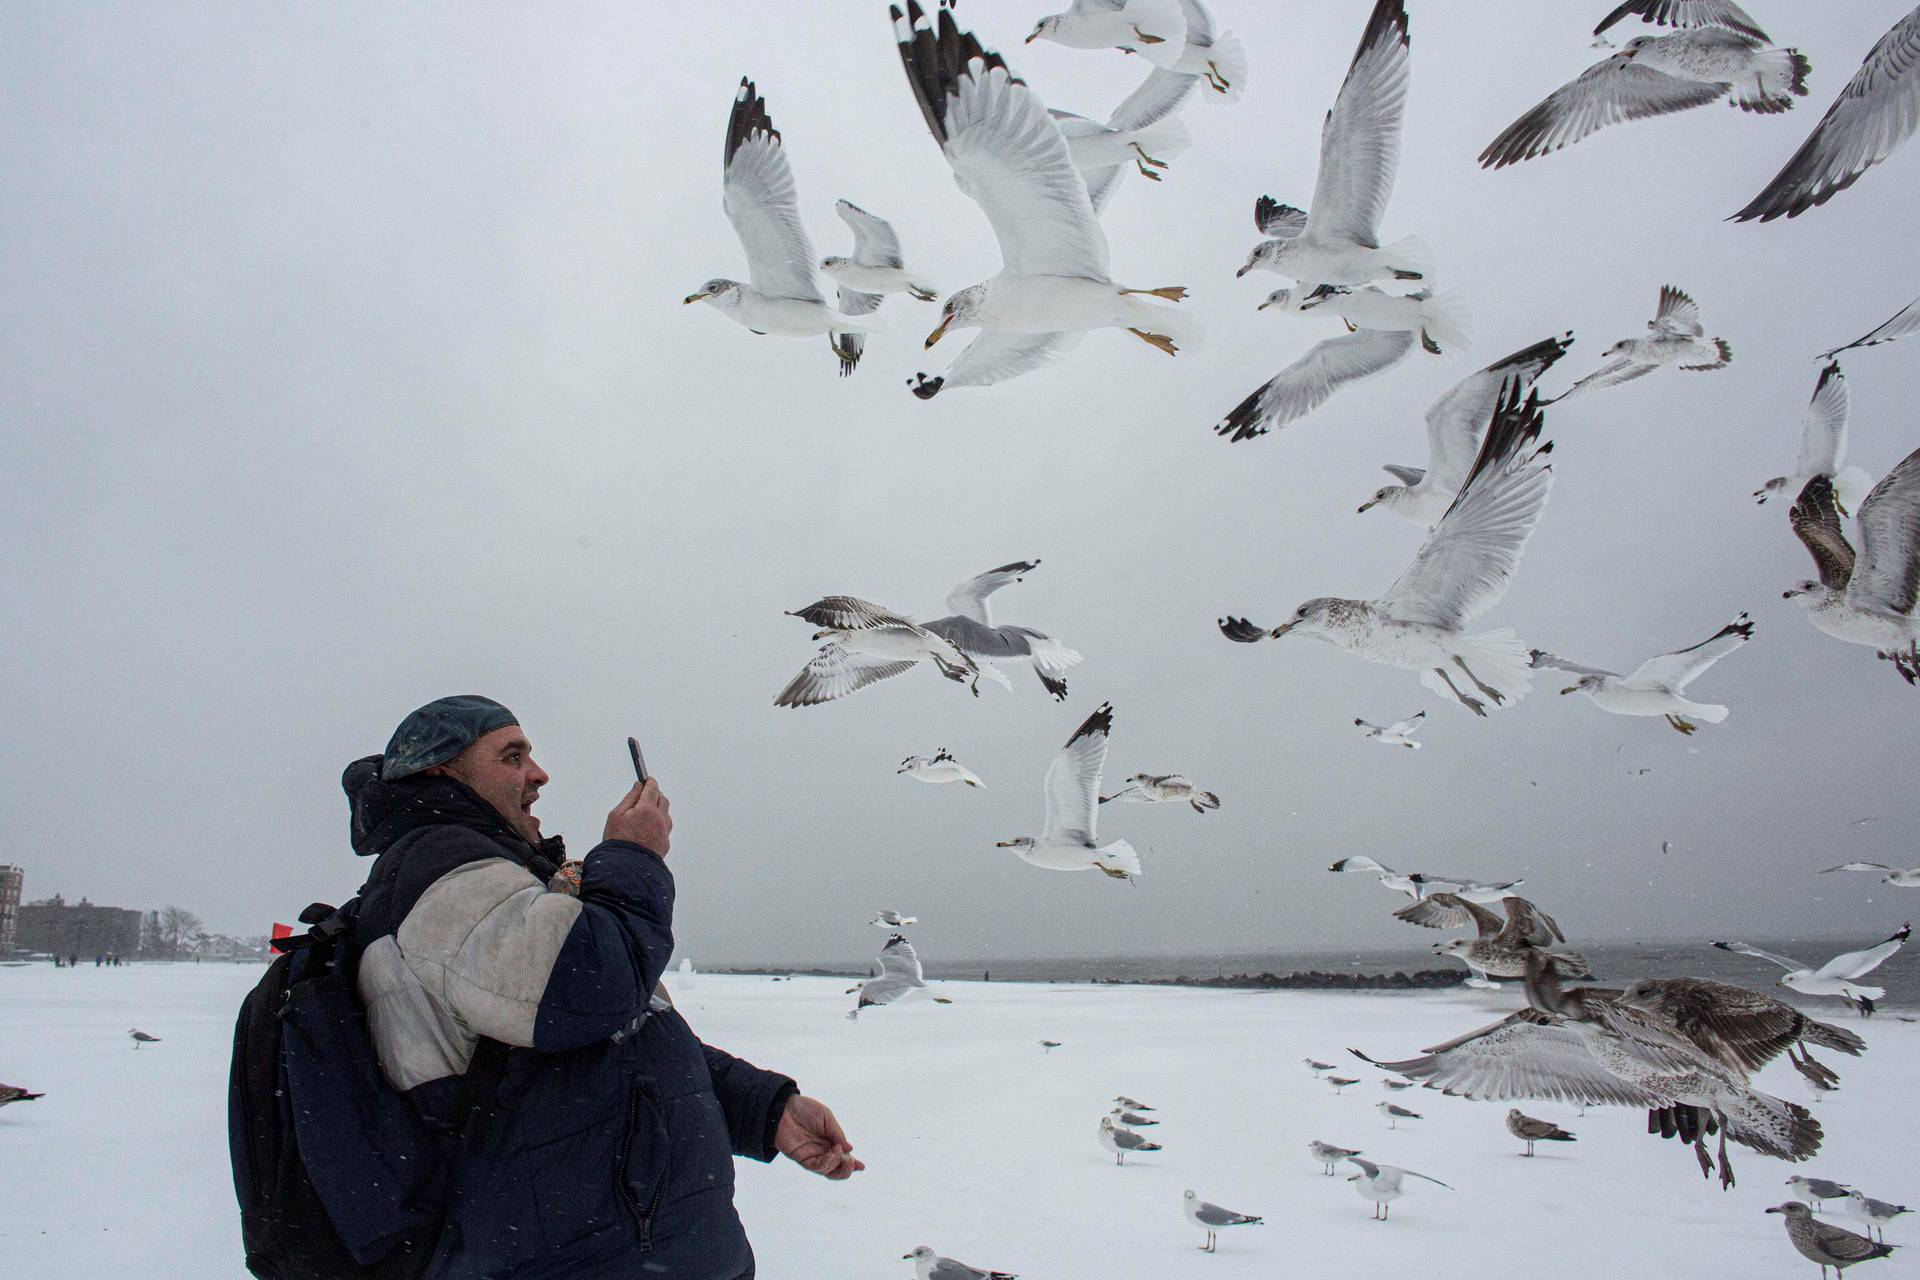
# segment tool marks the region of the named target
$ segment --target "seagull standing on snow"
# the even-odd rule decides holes
[[[1186,17],[1178,0],[1074,0],[1068,11],[1041,18],[1024,43],[1042,40],[1081,50],[1132,49],[1157,66],[1172,67],[1181,60],[1187,35]]]
[[[1796,960],[1739,942],[1714,942],[1716,948],[1765,960],[1788,971],[1777,981],[1780,985],[1805,995],[1837,996],[1854,1003],[1863,1016],[1871,1016],[1875,1009],[1875,1002],[1885,996],[1885,989],[1875,986],[1857,985],[1855,981],[1869,973],[1898,951],[1910,935],[1910,925],[1904,925],[1896,933],[1880,943],[1868,948],[1835,956],[1817,970]]]
[[[1159,1125],[1159,1121],[1120,1107],[1114,1107],[1109,1113],[1119,1124],[1131,1127],[1150,1127]]]
[[[915,278],[905,269],[899,239],[891,224],[844,199],[836,201],[836,211],[854,233],[855,243],[853,255],[822,258],[819,268],[838,284],[836,300],[841,313],[857,317],[875,312],[886,294],[904,292],[920,301],[934,301],[938,295],[936,288]],[[833,342],[841,357],[843,375],[851,372],[864,350],[864,337],[858,332],[837,334]]]
[[[145,1043],[152,1043],[159,1042],[161,1038],[156,1037],[137,1029],[130,1029],[128,1033],[130,1037],[134,1042],[136,1050]]]
[[[1763,1212],[1783,1214],[1789,1242],[1805,1257],[1819,1265],[1825,1280],[1827,1267],[1833,1267],[1837,1275],[1858,1262],[1889,1256],[1894,1248],[1836,1225],[1816,1220],[1807,1206],[1797,1202],[1786,1202]]]
[[[1783,492],[1797,495],[1812,478],[1822,475],[1834,483],[1837,504],[1843,512],[1854,509],[1871,484],[1871,477],[1859,466],[1844,467],[1848,443],[1849,398],[1846,381],[1837,362],[1829,360],[1820,373],[1810,402],[1802,418],[1800,453],[1793,474],[1770,479],[1754,493],[1757,503],[1763,504],[1771,497]]]
[[[871,603],[848,596],[829,596],[790,614],[821,628],[812,638],[826,641],[814,659],[777,696],[775,706],[797,707],[815,705],[850,694],[877,682],[904,673],[922,660],[930,660],[947,679],[970,684],[976,697],[980,670],[973,661],[940,636],[899,615]]]
[[[911,1259],[915,1263],[916,1280],[1020,1280],[1016,1274],[978,1269],[950,1258],[938,1255],[928,1246],[923,1245],[902,1256],[903,1260]]]
[[[1425,715],[1424,709],[1412,716],[1383,727],[1374,725],[1357,718],[1352,723],[1366,731],[1364,736],[1387,745],[1395,745],[1417,750],[1423,745],[1412,740],[1411,735],[1420,727]]]
[[[1648,322],[1649,337],[1624,339],[1612,345],[1603,354],[1607,362],[1553,400],[1554,404],[1586,391],[1604,389],[1637,379],[1670,364],[1687,371],[1709,371],[1724,367],[1733,359],[1730,345],[1723,338],[1705,338],[1698,304],[1685,292],[1669,284],[1661,289],[1655,318]]]
[[[1311,1155],[1316,1162],[1322,1165],[1325,1176],[1333,1176],[1336,1163],[1346,1158],[1363,1154],[1360,1149],[1347,1149],[1315,1139],[1309,1142],[1308,1147]]]
[[[1004,260],[999,274],[947,297],[940,324],[925,341],[929,349],[952,327],[984,330],[941,379],[918,375],[912,390],[925,400],[947,386],[982,386],[1017,376],[1050,361],[1072,345],[1076,335],[1096,328],[1121,327],[1170,356],[1193,345],[1201,337],[1198,325],[1172,308],[1140,301],[1143,294],[1177,303],[1186,296],[1185,288],[1134,289],[1111,279],[1108,248],[1087,188],[1042,100],[971,34],[960,32],[944,0],[931,21],[915,0],[908,0],[906,16],[891,8],[898,47],[913,92],[962,192],[979,204],[992,226]]]
[[[896,933],[889,937],[878,958],[881,974],[859,985],[856,1007],[847,1015],[849,1020],[855,1020],[860,1012],[868,1008],[919,999],[932,999],[934,1003],[951,1004],[952,1000],[932,995],[924,981],[921,964],[911,943],[902,935]]]
[[[1869,168],[1885,159],[1911,136],[1920,120],[1920,10],[1920,6],[1901,19],[1872,47],[1855,76],[1841,92],[1824,117],[1775,178],[1733,220],[1744,221],[1794,217],[1825,202],[1857,181]]]
[[[1220,808],[1220,800],[1215,793],[1198,789],[1191,781],[1180,775],[1153,775],[1141,773],[1130,776],[1123,787],[1112,795],[1099,797],[1099,805],[1114,801],[1146,804],[1184,801],[1200,814]]]
[[[1259,268],[1290,277],[1303,284],[1361,284],[1378,279],[1423,280],[1431,273],[1430,253],[1415,236],[1381,247],[1377,227],[1391,195],[1400,155],[1409,77],[1408,17],[1404,0],[1377,0],[1339,94],[1323,125],[1316,187],[1305,221],[1295,236],[1265,240],[1254,248],[1237,275]]]
[[[1398,1167],[1379,1164],[1351,1155],[1347,1161],[1359,1167],[1361,1172],[1348,1178],[1360,1196],[1375,1203],[1375,1219],[1385,1221],[1389,1216],[1391,1203],[1409,1190],[1403,1184],[1405,1178],[1417,1178],[1451,1190],[1449,1185],[1431,1177]]]
[[[1487,703],[1460,688],[1456,675],[1498,708],[1520,700],[1532,687],[1527,650],[1510,629],[1466,635],[1463,626],[1495,605],[1503,596],[1544,507],[1552,481],[1551,444],[1538,442],[1542,419],[1537,394],[1521,400],[1517,380],[1510,379],[1474,466],[1457,498],[1400,578],[1375,601],[1322,597],[1303,602],[1288,621],[1268,631],[1243,618],[1221,618],[1220,629],[1229,639],[1248,644],[1298,631],[1382,665],[1420,671],[1422,684],[1484,718]]]
[[[1375,1103],[1375,1109],[1389,1119],[1390,1129],[1397,1128],[1397,1122],[1401,1119],[1421,1120],[1425,1118],[1420,1114],[1386,1101]]]
[[[1920,622],[1915,616],[1916,595],[1920,595],[1920,450],[1913,452],[1877,483],[1857,510],[1856,522],[1863,543],[1858,558],[1842,529],[1831,482],[1818,475],[1805,486],[1790,512],[1791,527],[1814,559],[1820,580],[1803,580],[1782,594],[1805,608],[1814,627],[1839,640],[1874,647],[1879,658],[1890,661],[1909,686],[1920,681]]]
[[[1374,873],[1383,886],[1403,893],[1417,901],[1439,893],[1449,893],[1466,901],[1481,904],[1499,903],[1524,882],[1523,878],[1505,882],[1478,882],[1423,873],[1400,873],[1363,854],[1340,859],[1329,867],[1329,871],[1337,873]]]
[[[932,784],[963,783],[968,787],[984,788],[984,783],[943,748],[934,757],[910,756],[903,761],[895,773],[905,774],[923,782]]]
[[[1828,1179],[1798,1175],[1787,1178],[1785,1183],[1792,1195],[1818,1213],[1824,1201],[1844,1199],[1851,1194],[1851,1189],[1845,1185]]]
[[[1026,659],[1053,700],[1062,701],[1068,696],[1064,672],[1083,660],[1081,654],[1042,632],[1019,625],[993,626],[989,598],[1003,587],[1020,581],[1042,562],[1038,559],[1026,562],[1014,562],[991,569],[957,585],[945,600],[950,615],[928,622],[925,629],[943,637],[1005,685],[993,664],[997,661]]]
[[[1507,1114],[1506,1127],[1513,1136],[1522,1140],[1526,1144],[1525,1157],[1534,1157],[1534,1145],[1539,1141],[1554,1141],[1573,1142],[1577,1140],[1574,1134],[1547,1121],[1526,1115],[1517,1108],[1511,1108]]]
[[[683,300],[688,304],[706,302],[756,333],[800,337],[827,336],[841,363],[842,374],[850,372],[860,353],[856,345],[850,353],[838,343],[842,335],[880,330],[878,322],[846,315],[827,306],[814,277],[814,254],[798,212],[797,191],[782,141],[752,83],[743,78],[732,111],[726,136],[723,208],[745,250],[750,273],[747,284],[720,277],[708,280]]]
[[[1868,1197],[1861,1191],[1854,1189],[1848,1193],[1847,1202],[1843,1207],[1847,1213],[1877,1235],[1878,1239],[1884,1242],[1884,1226],[1899,1216],[1912,1212],[1909,1208]]]
[[[1882,875],[1882,882],[1895,887],[1920,888],[1920,867],[1905,869],[1897,869],[1885,864],[1866,862],[1851,862],[1826,869],[1821,874],[1844,871],[1851,872],[1873,872]]]
[[[1650,658],[1626,676],[1569,662],[1543,650],[1532,650],[1533,667],[1565,670],[1578,676],[1576,683],[1561,690],[1562,694],[1582,693],[1603,710],[1622,716],[1664,716],[1671,727],[1684,735],[1691,735],[1697,727],[1686,716],[1717,725],[1729,715],[1725,705],[1695,703],[1684,696],[1685,687],[1720,659],[1751,640],[1754,625],[1744,613],[1707,639],[1688,648]]]
[[[1402,483],[1383,487],[1358,508],[1362,514],[1376,506],[1432,529],[1454,502],[1473,465],[1508,378],[1516,378],[1523,395],[1571,347],[1574,335],[1570,331],[1530,346],[1462,379],[1432,404],[1425,414],[1429,458],[1426,469],[1395,465],[1383,467]]]
[[[1126,880],[1142,873],[1137,851],[1123,838],[1101,847],[1096,836],[1098,790],[1112,722],[1112,706],[1103,703],[1081,724],[1049,765],[1044,784],[1046,805],[1045,824],[1040,837],[1022,836],[997,843],[996,847],[1013,849],[1021,859],[1041,868],[1064,871],[1095,869],[1114,879]]]
[[[1482,167],[1499,168],[1553,152],[1610,125],[1674,113],[1726,99],[1748,113],[1775,114],[1792,108],[1794,96],[1805,96],[1809,61],[1795,49],[1773,47],[1764,39],[1719,25],[1656,36],[1638,36],[1525,113],[1490,143],[1478,158]]]
[[[1236,1225],[1261,1225],[1263,1218],[1229,1210],[1199,1199],[1192,1189],[1184,1191],[1183,1210],[1188,1221],[1206,1233],[1206,1242],[1200,1249],[1209,1253],[1217,1251],[1217,1232],[1226,1227]]]
[[[1139,1153],[1162,1150],[1161,1146],[1128,1129],[1116,1126],[1111,1116],[1102,1116],[1098,1134],[1099,1142],[1104,1149],[1114,1154],[1116,1165],[1124,1165],[1124,1156],[1129,1152]]]

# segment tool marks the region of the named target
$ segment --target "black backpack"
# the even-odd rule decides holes
[[[355,989],[357,951],[352,940],[358,899],[337,909],[316,903],[300,914],[309,932],[273,943],[279,955],[242,1003],[235,1031],[229,1091],[229,1141],[247,1270],[262,1280],[418,1280],[451,1243],[445,1230],[449,1160],[466,1134],[435,1132],[384,1078]],[[504,1066],[505,1046],[483,1039],[463,1081],[459,1115],[471,1118],[483,1096],[490,1098]]]

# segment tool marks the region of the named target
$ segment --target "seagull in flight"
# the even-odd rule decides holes
[[[1474,926],[1477,937],[1453,939],[1433,946],[1436,954],[1456,957],[1481,977],[1525,977],[1527,963],[1538,957],[1568,978],[1592,975],[1587,959],[1577,953],[1548,950],[1565,939],[1556,921],[1524,898],[1509,895],[1500,900],[1507,917],[1503,919],[1488,908],[1451,893],[1434,893],[1394,912],[1395,918],[1424,927],[1438,929]]]
[[[1098,804],[1116,801],[1142,804],[1185,802],[1200,814],[1220,808],[1220,800],[1215,793],[1198,789],[1189,779],[1177,774],[1159,775],[1140,773],[1129,777],[1115,794],[1099,797]]]
[[[1412,716],[1383,727],[1374,725],[1356,717],[1353,723],[1365,731],[1364,736],[1387,745],[1394,745],[1417,750],[1424,744],[1412,740],[1412,734],[1417,731],[1426,714],[1423,710]]]
[[[870,923],[875,926],[893,929],[898,929],[918,922],[917,917],[903,914],[890,909],[881,909]]]
[[[1844,466],[1848,445],[1849,396],[1845,379],[1838,362],[1829,358],[1819,373],[1813,395],[1802,418],[1800,453],[1792,474],[1771,479],[1753,494],[1760,505],[1781,492],[1798,494],[1814,476],[1824,476],[1834,483],[1836,502],[1843,513],[1854,509],[1871,484],[1871,477],[1859,466]]]
[[[1619,340],[1602,353],[1607,362],[1554,399],[1555,404],[1581,393],[1615,386],[1644,376],[1664,366],[1675,365],[1686,371],[1708,371],[1725,367],[1733,359],[1730,345],[1723,338],[1706,338],[1698,305],[1685,291],[1670,285],[1661,288],[1655,317],[1648,322],[1649,337]]]
[[[1484,718],[1488,701],[1500,708],[1523,698],[1532,686],[1527,650],[1510,629],[1467,635],[1464,626],[1499,602],[1540,517],[1552,482],[1551,444],[1538,441],[1543,419],[1537,393],[1522,399],[1517,376],[1509,378],[1475,463],[1458,496],[1399,579],[1374,601],[1319,596],[1302,603],[1287,622],[1269,630],[1234,616],[1220,619],[1220,629],[1231,640],[1248,644],[1298,631],[1380,664],[1420,671],[1422,684]],[[1462,690],[1456,675],[1481,696]]]
[[[993,665],[997,660],[1027,660],[1047,692],[1057,702],[1067,698],[1066,671],[1083,660],[1081,654],[1040,631],[1017,625],[993,626],[989,600],[992,595],[1009,584],[1020,582],[1042,562],[1038,559],[1001,565],[958,584],[946,599],[947,616],[925,623],[926,630],[942,637],[1003,684],[1009,684]]]
[[[938,290],[906,271],[899,239],[890,223],[843,199],[836,201],[836,211],[856,237],[852,256],[831,256],[821,260],[820,269],[838,284],[836,299],[841,314],[858,317],[876,311],[887,293],[906,293],[918,301],[936,301]],[[835,349],[841,356],[843,376],[852,372],[864,349],[864,335],[847,331],[834,337]]]
[[[1906,142],[1920,122],[1920,6],[1899,20],[1869,51],[1860,68],[1806,140],[1766,188],[1730,220],[1745,221],[1794,217],[1831,199]]]
[[[1081,50],[1130,49],[1158,67],[1171,68],[1181,61],[1187,36],[1186,14],[1177,0],[1074,0],[1067,11],[1042,17],[1024,42],[1046,41]]]
[[[1422,873],[1400,873],[1363,854],[1340,859],[1328,868],[1335,873],[1375,873],[1382,886],[1398,891],[1417,901],[1438,893],[1448,893],[1467,901],[1482,905],[1499,903],[1524,882],[1521,878],[1505,882],[1486,883]]]
[[[1688,717],[1717,725],[1729,715],[1725,705],[1697,703],[1685,698],[1685,687],[1720,659],[1744,645],[1753,635],[1753,624],[1745,612],[1704,641],[1684,649],[1650,658],[1627,676],[1574,663],[1541,650],[1532,651],[1533,667],[1565,670],[1578,676],[1574,684],[1561,690],[1562,694],[1582,693],[1603,710],[1623,716],[1664,716],[1672,729],[1689,736],[1698,728]]]
[[[878,957],[879,975],[857,986],[858,998],[855,1008],[848,1014],[848,1020],[856,1020],[860,1012],[869,1008],[920,999],[929,999],[938,1004],[952,1004],[950,999],[932,995],[924,981],[921,963],[912,945],[903,935],[896,933],[889,937]]]
[[[1377,279],[1424,280],[1431,274],[1431,256],[1425,244],[1414,236],[1381,247],[1377,228],[1392,191],[1400,157],[1409,75],[1408,17],[1404,0],[1376,0],[1343,85],[1323,125],[1318,173],[1312,203],[1296,235],[1274,237],[1257,244],[1236,275],[1263,268],[1307,285],[1360,285]]]
[[[930,784],[962,783],[971,788],[984,788],[984,783],[942,747],[934,757],[910,756],[904,760],[896,772]]]
[[[1362,514],[1377,506],[1432,530],[1454,502],[1479,452],[1486,427],[1494,415],[1508,378],[1517,378],[1522,392],[1530,391],[1539,377],[1565,354],[1574,341],[1571,331],[1524,348],[1460,380],[1429,407],[1425,416],[1429,459],[1426,469],[1388,464],[1384,469],[1402,483],[1381,488],[1358,509]]]
[[[1819,359],[1830,361],[1839,354],[1852,349],[1863,348],[1896,340],[1920,331],[1920,299],[1916,299],[1879,326],[1854,341],[1824,353]]]
[[[1774,114],[1791,109],[1795,96],[1805,96],[1810,62],[1795,49],[1774,47],[1765,40],[1722,25],[1688,28],[1664,35],[1638,36],[1533,107],[1494,139],[1478,157],[1483,168],[1499,168],[1553,152],[1614,124],[1674,113],[1726,99],[1747,113]]]
[[[1839,640],[1873,647],[1910,686],[1920,681],[1920,623],[1913,612],[1920,589],[1920,452],[1918,448],[1883,478],[1860,505],[1856,519],[1862,542],[1858,556],[1843,532],[1831,482],[1819,475],[1807,483],[1790,512],[1791,526],[1815,562],[1819,580],[1803,580],[1782,594],[1805,608],[1814,627]]]
[[[1764,43],[1771,43],[1770,38],[1743,9],[1731,0],[1624,0],[1594,28],[1595,47],[1612,47],[1605,37],[1606,32],[1628,17],[1638,17],[1646,24],[1683,30],[1713,28],[1729,30]]]
[[[1901,949],[1910,934],[1910,923],[1877,945],[1833,957],[1817,969],[1790,958],[1739,942],[1714,942],[1716,948],[1765,960],[1788,971],[1778,979],[1778,984],[1805,995],[1836,996],[1852,1002],[1864,1017],[1873,1015],[1876,1001],[1885,997],[1885,988],[1857,984],[1856,980],[1868,974]]]
[[[923,660],[931,661],[944,677],[970,685],[976,697],[981,671],[974,661],[938,635],[906,617],[850,596],[828,596],[790,614],[821,628],[812,639],[827,641],[812,661],[776,696],[776,706],[798,707],[815,705],[849,695],[874,683],[902,674]]]
[[[1123,839],[1101,846],[1096,836],[1098,790],[1112,723],[1112,705],[1104,703],[1081,724],[1049,765],[1043,786],[1047,809],[1041,836],[1022,836],[998,842],[995,847],[1013,849],[1020,858],[1043,869],[1074,871],[1096,869],[1114,879],[1126,880],[1141,874],[1141,861],[1132,846]]]
[[[917,376],[911,388],[923,400],[945,387],[984,386],[1023,374],[1060,356],[1086,330],[1120,327],[1171,357],[1198,343],[1201,327],[1173,307],[1142,301],[1146,295],[1175,304],[1187,295],[1181,286],[1142,289],[1122,286],[1111,278],[1108,247],[1085,182],[1073,165],[1068,146],[1039,96],[1010,73],[1001,57],[958,29],[946,0],[930,19],[916,0],[907,0],[906,13],[890,8],[902,63],[923,116],[954,172],[956,185],[984,211],[1001,249],[1002,269],[994,277],[948,295],[939,325],[925,340],[929,349],[953,327],[983,330],[943,377]]]
[[[1823,870],[1822,874],[1837,872],[1869,872],[1881,874],[1883,883],[1896,887],[1920,888],[1920,868],[1896,869],[1886,864],[1867,862],[1850,862]]]
[[[781,138],[752,82],[743,77],[729,118],[724,157],[723,207],[747,256],[750,280],[744,283],[725,278],[708,279],[684,303],[706,302],[755,333],[799,337],[828,336],[845,375],[860,358],[857,346],[850,351],[840,346],[841,336],[881,330],[879,322],[848,315],[827,306],[814,277],[814,254],[798,211],[797,190]]]

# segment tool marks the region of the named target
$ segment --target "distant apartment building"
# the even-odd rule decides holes
[[[57,895],[50,899],[18,906],[15,945],[20,950],[87,957],[110,952],[131,958],[140,948],[142,915],[139,911],[92,904],[84,898],[77,903],[69,903]]]
[[[9,864],[0,864],[0,958],[10,957],[15,950],[18,921],[18,913],[22,898],[24,874],[23,868]]]

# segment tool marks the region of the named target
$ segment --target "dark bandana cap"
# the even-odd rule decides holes
[[[455,695],[432,701],[409,714],[394,732],[384,752],[381,778],[390,781],[410,776],[432,766],[446,763],[486,734],[520,722],[504,705],[479,695]]]

